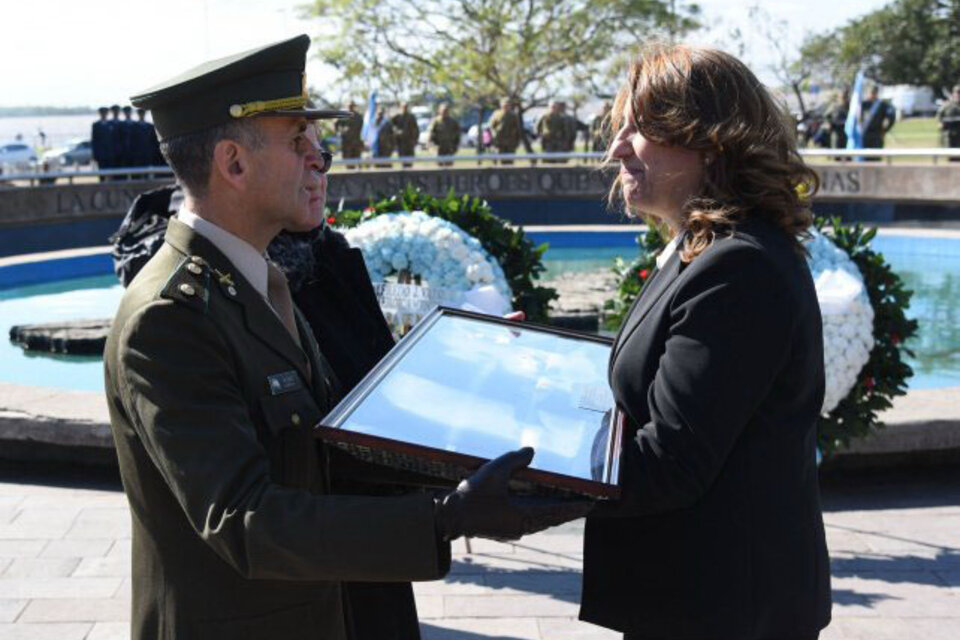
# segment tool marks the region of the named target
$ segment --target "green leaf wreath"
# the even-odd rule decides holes
[[[904,356],[914,357],[906,342],[917,333],[917,320],[907,318],[906,313],[912,292],[904,288],[902,280],[892,269],[881,254],[871,248],[870,243],[876,234],[876,228],[865,229],[861,224],[846,225],[838,218],[827,219],[817,218],[815,226],[845,252],[857,266],[863,278],[874,314],[874,345],[856,383],[849,393],[829,414],[821,416],[818,425],[818,444],[824,456],[828,456],[839,448],[848,446],[850,441],[882,427],[877,414],[892,406],[892,398],[906,394],[906,381],[914,372],[904,361]],[[613,268],[618,277],[617,296],[606,302],[604,308],[604,327],[612,331],[619,328],[636,297],[642,289],[655,265],[655,258],[667,243],[665,229],[651,225],[646,233],[639,235],[640,256],[631,262],[618,258]]]
[[[535,285],[535,281],[545,269],[542,263],[542,256],[549,246],[545,243],[535,246],[521,229],[512,227],[504,220],[494,215],[489,204],[485,200],[467,195],[458,196],[451,190],[445,197],[439,198],[424,193],[419,189],[408,184],[400,193],[380,200],[361,210],[343,210],[329,215],[328,222],[340,227],[353,227],[364,221],[380,214],[420,210],[453,223],[478,240],[486,250],[499,261],[513,293],[512,308],[524,311],[528,320],[546,323],[549,303],[558,296],[554,289]]]

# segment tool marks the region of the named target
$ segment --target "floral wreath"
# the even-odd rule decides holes
[[[823,321],[826,386],[824,404],[818,424],[818,447],[827,457],[840,447],[881,427],[877,413],[890,407],[893,397],[906,394],[906,381],[914,372],[903,360],[904,355],[914,356],[904,343],[916,334],[918,322],[905,316],[912,292],[904,289],[902,281],[880,254],[869,248],[877,229],[865,230],[861,225],[847,226],[838,218],[817,220],[811,238],[805,244],[813,277],[817,283]],[[666,244],[664,229],[651,225],[647,232],[637,237],[641,255],[630,264],[618,257],[613,270],[618,276],[617,297],[604,303],[604,325],[612,331],[619,327],[653,269],[656,257]]]
[[[491,207],[485,200],[467,195],[458,196],[452,190],[441,199],[408,185],[399,193],[372,203],[362,210],[342,210],[328,215],[327,223],[348,230],[379,216],[415,211],[419,211],[433,218],[451,223],[460,231],[475,240],[490,258],[493,275],[500,273],[506,286],[507,296],[513,309],[524,311],[528,321],[547,322],[549,302],[558,296],[554,289],[537,285],[536,281],[545,269],[542,263],[542,257],[547,248],[546,244],[534,245],[521,229],[514,227],[492,213]],[[474,244],[467,242],[472,251],[478,249]]]
[[[465,292],[490,284],[507,302],[513,297],[502,268],[483,247],[479,240],[469,235],[451,222],[431,216],[422,211],[391,213],[371,218],[346,231],[344,235],[351,245],[360,249],[372,281],[377,282],[385,280],[387,276],[405,271],[419,276],[426,286],[443,288],[454,291]]]

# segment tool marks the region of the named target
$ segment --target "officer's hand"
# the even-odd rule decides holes
[[[451,540],[461,536],[490,538],[500,540],[515,540],[525,535],[583,517],[592,509],[594,503],[584,500],[564,500],[552,498],[511,496],[508,492],[508,481],[515,472],[528,466],[534,455],[534,450],[530,447],[507,453],[487,463],[471,476],[460,483],[456,490],[437,501],[437,528],[443,540]]]

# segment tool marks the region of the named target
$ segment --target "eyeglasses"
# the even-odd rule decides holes
[[[324,174],[328,172],[332,165],[333,155],[328,151],[321,149],[317,152],[321,161],[319,164],[318,170],[320,174]]]

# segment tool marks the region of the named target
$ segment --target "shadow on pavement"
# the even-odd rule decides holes
[[[485,554],[473,554],[469,562],[454,560],[445,581],[449,583],[480,584],[493,590],[509,589],[532,594],[544,595],[559,601],[580,604],[582,572],[566,566],[550,566],[542,563],[537,566],[517,570],[489,567],[484,562]],[[499,558],[510,556],[495,556]],[[530,561],[524,557],[524,562]]]
[[[832,594],[833,602],[834,606],[838,605],[845,606],[859,606],[871,608],[878,602],[885,600],[896,599],[891,596],[878,593],[861,593],[847,589],[833,589]]]
[[[514,636],[494,635],[489,635],[444,628],[421,622],[420,627],[422,640],[523,640]]]
[[[6,460],[0,458],[0,482],[7,483],[112,491],[123,491],[118,468],[105,466],[92,466],[59,462]]]
[[[922,467],[908,467],[878,471],[860,471],[828,472],[821,475],[823,512],[856,510],[861,511],[914,508],[925,508],[960,505],[960,465],[938,465]]]

